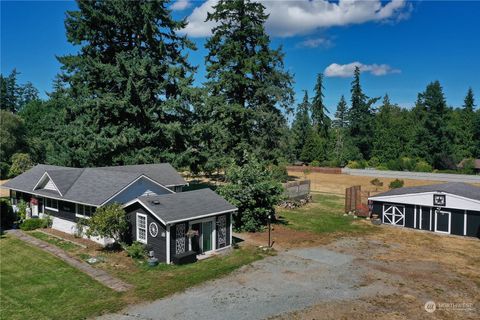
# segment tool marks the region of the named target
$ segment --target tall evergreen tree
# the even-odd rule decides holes
[[[216,24],[212,31],[212,35],[207,41],[205,46],[208,51],[206,58],[206,86],[209,95],[222,99],[220,105],[208,106],[204,113],[215,118],[216,123],[227,130],[221,130],[229,133],[228,137],[220,136],[216,138],[224,142],[224,153],[229,154],[238,159],[242,158],[244,150],[254,151],[262,159],[271,159],[276,157],[275,151],[278,150],[280,141],[279,136],[287,124],[281,110],[290,110],[290,106],[293,101],[292,76],[284,70],[283,55],[281,48],[275,49],[270,49],[270,37],[266,34],[264,26],[268,16],[263,5],[255,1],[243,0],[220,0],[214,7],[214,12],[208,14],[207,20]]]
[[[333,121],[333,126],[339,128],[346,128],[348,125],[348,107],[344,97],[344,95],[342,95],[338,104],[337,105],[337,110],[335,113],[335,118]]]
[[[60,57],[64,77],[70,88],[69,95],[75,101],[67,110],[68,127],[63,136],[65,149],[71,150],[69,164],[77,166],[109,165],[166,161],[175,162],[186,149],[188,131],[186,127],[190,111],[186,97],[192,81],[193,68],[188,62],[184,50],[195,46],[183,36],[178,35],[177,31],[185,27],[186,22],[174,20],[168,8],[168,1],[98,1],[78,0],[78,11],[68,11],[65,23],[68,41],[81,48],[77,54]]]
[[[315,128],[320,135],[320,136],[325,138],[328,137],[328,133],[331,123],[330,119],[327,114],[329,111],[325,106],[323,101],[324,97],[323,75],[324,74],[320,73],[317,75],[317,79],[315,87],[315,95],[314,95],[311,108],[312,108],[312,122]]]
[[[452,158],[451,146],[453,145],[450,139],[446,121],[448,109],[442,87],[438,81],[428,84],[424,92],[420,93],[417,101],[416,110],[414,110],[417,114],[414,120],[419,128],[416,134],[415,142],[418,142],[415,147],[417,154],[422,154],[424,158],[436,168],[441,169],[450,169],[454,168],[455,164]]]
[[[467,95],[465,96],[463,108],[467,113],[473,112],[476,105],[475,106],[474,94],[472,88],[469,88],[467,92]]]
[[[310,104],[307,91],[305,91],[303,101],[298,105],[296,115],[294,120],[292,124],[292,132],[294,137],[294,141],[295,147],[294,147],[296,159],[299,159],[301,153],[306,141],[308,135],[311,129],[311,125],[309,112],[310,108]]]
[[[363,93],[360,81],[360,69],[356,65],[354,73],[354,78],[352,82],[351,93],[351,107],[349,111],[349,133],[355,146],[359,149],[364,159],[369,159],[371,154],[372,141],[373,137],[373,127],[374,113],[371,106],[380,98],[370,98]]]

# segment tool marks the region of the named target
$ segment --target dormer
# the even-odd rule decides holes
[[[46,171],[38,181],[33,190],[49,190],[57,192],[60,196],[63,196],[59,189],[57,187],[55,183],[47,172]]]

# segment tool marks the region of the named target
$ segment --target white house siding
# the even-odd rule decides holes
[[[51,217],[52,221],[52,228],[56,230],[70,234],[75,234],[76,232],[77,226],[75,222],[70,221],[63,219],[55,217]],[[91,237],[89,239],[103,246],[113,243],[113,239],[98,237]],[[84,234],[83,238],[88,239]],[[43,216],[43,214],[40,215]]]

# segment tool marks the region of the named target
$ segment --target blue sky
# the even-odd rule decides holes
[[[423,91],[429,82],[439,80],[444,88],[448,103],[453,106],[461,106],[468,87],[472,87],[480,102],[480,42],[477,37],[480,32],[480,1],[453,2],[439,1],[408,2],[397,0],[392,2],[366,1],[348,2],[342,1],[330,3],[322,0],[308,1],[288,1],[264,2],[270,15],[267,27],[274,47],[282,44],[285,54],[285,67],[295,75],[295,89],[297,93],[297,100],[301,100],[303,88],[312,92],[317,72],[323,72],[328,76],[325,80],[327,107],[333,112],[341,94],[349,95],[351,69],[356,62],[361,63],[363,88],[369,96],[380,96],[388,92],[392,101],[406,107],[413,106],[418,92]],[[65,10],[75,10],[77,4],[68,1],[46,2],[9,2],[1,1],[1,72],[6,75],[14,68],[21,72],[20,82],[30,81],[40,90],[43,97],[51,88],[51,83],[60,66],[55,57],[77,51],[66,40],[64,25]],[[191,53],[191,62],[199,66],[196,82],[203,82],[203,60],[206,53],[203,44],[211,26],[203,22],[205,12],[209,10],[212,0],[206,2],[179,0],[174,5],[174,16],[180,18],[186,17],[191,23],[185,32],[197,43],[198,51]]]

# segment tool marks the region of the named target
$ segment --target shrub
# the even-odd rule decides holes
[[[29,154],[25,153],[16,153],[11,157],[12,163],[9,170],[9,175],[10,177],[14,177],[28,170],[33,166],[33,162],[31,159]]]
[[[369,167],[373,167],[375,168],[380,165],[380,162],[378,158],[377,157],[373,157],[368,161],[368,165]]]
[[[400,160],[398,159],[390,160],[386,163],[388,170],[401,171],[402,171],[402,165]]]
[[[16,214],[14,213],[12,208],[8,200],[4,199],[0,199],[0,228],[3,229],[7,229],[12,227],[14,223],[18,218]]]
[[[32,219],[27,219],[21,223],[23,224],[20,225],[20,229],[26,231],[34,230],[40,228],[45,228],[49,226],[49,219],[31,218]]]
[[[383,171],[389,170],[389,169],[386,164],[381,164],[377,166],[376,169],[379,170],[385,170]]]
[[[145,245],[139,242],[135,241],[130,245],[123,246],[128,256],[134,259],[142,259],[146,257],[146,249]]]
[[[433,169],[431,165],[425,161],[423,160],[419,160],[416,164],[414,170],[414,171],[419,172],[432,172]]]
[[[400,188],[404,186],[404,181],[402,180],[397,179],[393,180],[389,185],[390,190],[391,189]]]
[[[462,163],[462,166],[460,172],[467,174],[474,174],[475,166],[475,160],[472,158],[467,158],[469,159],[465,159]]]
[[[311,162],[310,165],[310,166],[314,167],[318,167],[320,166],[320,162],[317,160],[315,160]]]
[[[401,170],[406,171],[413,171],[415,167],[415,160],[412,159],[408,157],[402,157],[400,160],[400,164]]]
[[[25,220],[26,218],[26,214],[27,204],[23,199],[19,201],[17,205],[18,209],[18,214],[21,220]]]
[[[126,214],[121,204],[114,203],[98,208],[95,213],[91,218],[85,221],[86,227],[86,235],[89,237],[93,236],[98,237],[111,238],[118,242],[124,237],[129,228],[129,224],[126,218]]]
[[[383,182],[382,182],[377,178],[376,178],[372,180],[371,179],[370,183],[377,188],[383,186]]]
[[[363,169],[365,168],[367,164],[365,160],[357,160],[359,161],[353,160],[348,162],[347,167],[353,169]]]

